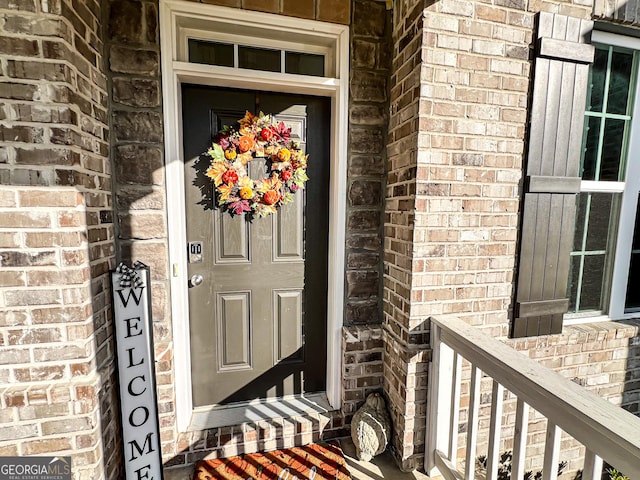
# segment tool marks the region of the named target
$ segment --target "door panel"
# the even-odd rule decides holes
[[[285,261],[304,260],[303,210],[303,195],[296,195],[293,203],[280,211],[274,223],[273,241],[274,251],[273,255],[274,261]]]
[[[249,263],[250,242],[249,225],[239,217],[235,218],[231,218],[228,214],[223,215],[219,210],[215,210],[213,214],[216,227],[215,232],[220,232],[214,235],[215,261],[218,265],[231,263],[235,264],[240,263]]]
[[[204,281],[199,285],[190,284],[189,292],[193,400],[195,406],[220,405],[241,401],[323,391],[326,377],[326,316],[328,228],[329,134],[330,103],[329,99],[186,85],[182,89],[187,237],[188,242],[203,242],[202,262],[188,265],[188,276],[201,275]],[[310,155],[306,188],[296,193],[294,202],[280,208],[277,214],[248,222],[242,217],[231,217],[214,208],[213,186],[205,175],[208,159],[198,155],[210,146],[212,137],[225,125],[232,125],[245,115],[245,111],[271,113],[292,128],[292,135]],[[264,159],[255,159],[248,165],[251,178],[262,178],[265,173]]]
[[[297,290],[281,291],[274,291],[274,310],[273,314],[274,322],[274,354],[275,352],[274,364],[281,362],[299,362],[304,361],[302,353],[303,342],[301,324],[300,320],[302,317],[302,291]]]

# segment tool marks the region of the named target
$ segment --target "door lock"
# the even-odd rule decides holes
[[[195,242],[188,242],[188,260],[190,264],[195,263],[202,263],[203,259],[203,242],[199,241]]]
[[[189,282],[189,286],[192,287],[196,287],[202,284],[204,279],[203,280],[203,276],[199,274],[195,274],[190,278]]]

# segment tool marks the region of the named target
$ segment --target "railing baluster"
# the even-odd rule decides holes
[[[480,369],[472,365],[470,385],[470,396],[467,429],[466,454],[465,463],[465,480],[474,480],[475,468],[475,459],[477,443],[478,420],[478,416],[480,400],[480,381],[482,377],[482,373]]]
[[[487,471],[486,476],[487,480],[494,480],[497,478],[500,449],[500,442],[502,419],[502,414],[504,387],[495,380],[493,382],[489,440],[487,459]]]
[[[511,478],[515,480],[521,480],[525,472],[524,468],[526,456],[526,444],[528,429],[529,405],[524,402],[520,397],[517,400],[514,440],[514,446],[512,462],[512,474]]]
[[[453,349],[441,341],[441,328],[433,324],[431,332],[432,360],[429,372],[429,385],[426,444],[425,470],[429,476],[435,476],[439,474],[436,462],[436,450],[447,454],[451,445],[450,436],[452,397],[454,388],[452,382],[454,375],[453,368],[455,355]]]
[[[547,426],[542,477],[542,480],[557,480],[557,471],[558,467],[561,433],[560,429],[553,423],[549,419]]]
[[[458,354],[454,353],[453,360],[452,394],[451,403],[451,412],[449,429],[450,433],[449,444],[449,459],[453,465],[457,465],[457,451],[458,439],[459,421],[460,399],[461,377],[462,357]]]
[[[600,480],[602,471],[603,462],[601,458],[596,455],[593,451],[587,449],[585,453],[584,467],[583,468],[582,480]]]

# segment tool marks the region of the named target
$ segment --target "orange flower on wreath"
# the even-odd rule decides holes
[[[272,205],[276,203],[280,198],[280,194],[275,190],[271,189],[272,190],[269,190],[264,193],[263,200],[266,205]]]
[[[238,139],[238,146],[240,150],[242,153],[247,152],[253,149],[255,144],[255,142],[253,138],[249,135],[244,135]]]

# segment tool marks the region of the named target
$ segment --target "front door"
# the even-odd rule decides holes
[[[194,406],[223,405],[245,401],[324,391],[326,374],[326,324],[329,174],[330,102],[328,98],[184,85],[182,89],[186,214],[188,266],[192,396]],[[234,125],[246,112],[271,114],[292,128],[292,134],[309,155],[307,188],[296,193],[294,202],[280,208],[277,214],[248,221],[239,216],[233,217],[216,209],[211,180],[205,176],[208,160],[198,155],[208,149],[215,134],[225,125]],[[249,173],[254,179],[264,176],[264,160],[257,158],[250,163]]]

